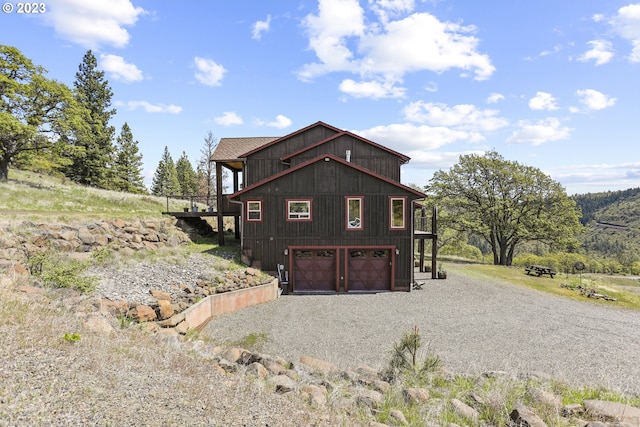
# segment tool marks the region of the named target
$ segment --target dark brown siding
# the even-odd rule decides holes
[[[281,159],[287,155],[314,144],[336,134],[337,131],[321,125],[310,128],[303,132],[295,134],[272,145],[266,147],[249,155],[246,160],[244,172],[244,183],[245,187],[266,179],[286,169],[288,166],[282,163]]]
[[[345,134],[310,149],[291,158],[290,163],[292,167],[327,153],[333,154],[346,160],[346,151],[351,150],[351,162],[370,170],[378,174],[400,182],[400,176],[401,158],[386,151],[347,134]]]
[[[288,260],[284,250],[291,246],[361,247],[382,246],[392,246],[399,250],[399,255],[392,254],[395,259],[395,290],[408,290],[413,266],[410,203],[417,196],[392,184],[332,160],[328,162],[320,161],[281,177],[247,192],[241,196],[242,201],[260,199],[263,203],[263,218],[261,223],[243,222],[243,248],[251,251],[252,259],[261,261],[262,270],[275,271],[277,264],[284,264],[289,269]],[[346,229],[346,205],[345,196],[364,196],[363,230],[355,231]],[[406,230],[389,230],[389,196],[408,197],[406,208]],[[287,221],[286,199],[312,199],[312,221]]]

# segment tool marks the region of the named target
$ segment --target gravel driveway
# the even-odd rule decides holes
[[[352,295],[283,296],[275,301],[221,316],[211,321],[203,332],[219,341],[237,341],[251,333],[266,334],[267,340],[261,351],[295,361],[303,354],[329,361],[344,369],[363,364],[379,369],[386,363],[391,348],[404,332],[415,326],[419,327],[424,340],[428,340],[432,350],[442,358],[446,368],[457,373],[478,373],[495,370],[507,371],[514,374],[531,373],[547,375],[575,385],[601,386],[628,393],[640,394],[640,313],[561,298],[513,285],[491,283],[449,272],[448,280],[427,280],[423,290],[410,292]]]

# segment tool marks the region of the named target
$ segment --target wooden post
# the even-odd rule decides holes
[[[234,225],[235,239],[239,240],[240,238],[240,216],[236,215],[234,217]],[[233,189],[234,193],[238,191],[239,191],[239,171],[235,170],[233,170]]]
[[[432,279],[437,279],[437,250],[438,252],[437,245],[437,208],[435,205],[432,210],[432,236],[433,234],[432,241]]]
[[[224,246],[224,234],[223,197],[222,190],[223,192],[222,171],[222,165],[220,162],[216,162],[216,195],[217,217],[218,238],[218,242],[220,246]]]

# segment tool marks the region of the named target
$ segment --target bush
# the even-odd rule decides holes
[[[383,375],[387,380],[392,382],[396,380],[401,376],[409,377],[408,380],[421,380],[427,374],[438,371],[442,365],[442,361],[437,355],[430,351],[428,345],[426,349],[422,350],[422,342],[418,327],[416,326],[410,331],[405,333],[403,337],[399,342],[394,344],[390,361],[388,366]]]
[[[96,278],[83,275],[88,265],[77,260],[70,259],[62,256],[60,254],[50,250],[43,250],[29,254],[27,262],[27,267],[32,275],[41,281],[45,286],[49,286],[55,288],[70,288],[86,294],[94,291],[97,286],[97,282]]]

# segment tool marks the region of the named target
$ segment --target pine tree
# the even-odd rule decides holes
[[[196,174],[187,156],[186,152],[183,151],[182,155],[176,163],[176,168],[177,178],[180,185],[180,194],[182,195],[189,196],[196,195],[198,191],[198,182]]]
[[[84,108],[89,129],[77,135],[75,140],[76,148],[67,175],[73,180],[83,184],[104,188],[112,188],[113,186],[110,182],[114,160],[114,140],[115,128],[109,125],[109,121],[115,113],[115,109],[110,109],[113,93],[104,77],[104,71],[97,71],[97,61],[90,49],[84,56],[74,83],[76,101]]]
[[[165,146],[164,152],[162,157],[155,172],[152,183],[151,191],[153,195],[160,196],[177,195],[180,191],[180,184],[178,181],[175,165],[167,147]]]
[[[116,156],[115,158],[114,171],[115,178],[113,184],[117,190],[135,193],[147,193],[142,174],[142,154],[139,153],[138,142],[134,140],[132,132],[127,122],[125,122],[117,139]]]

